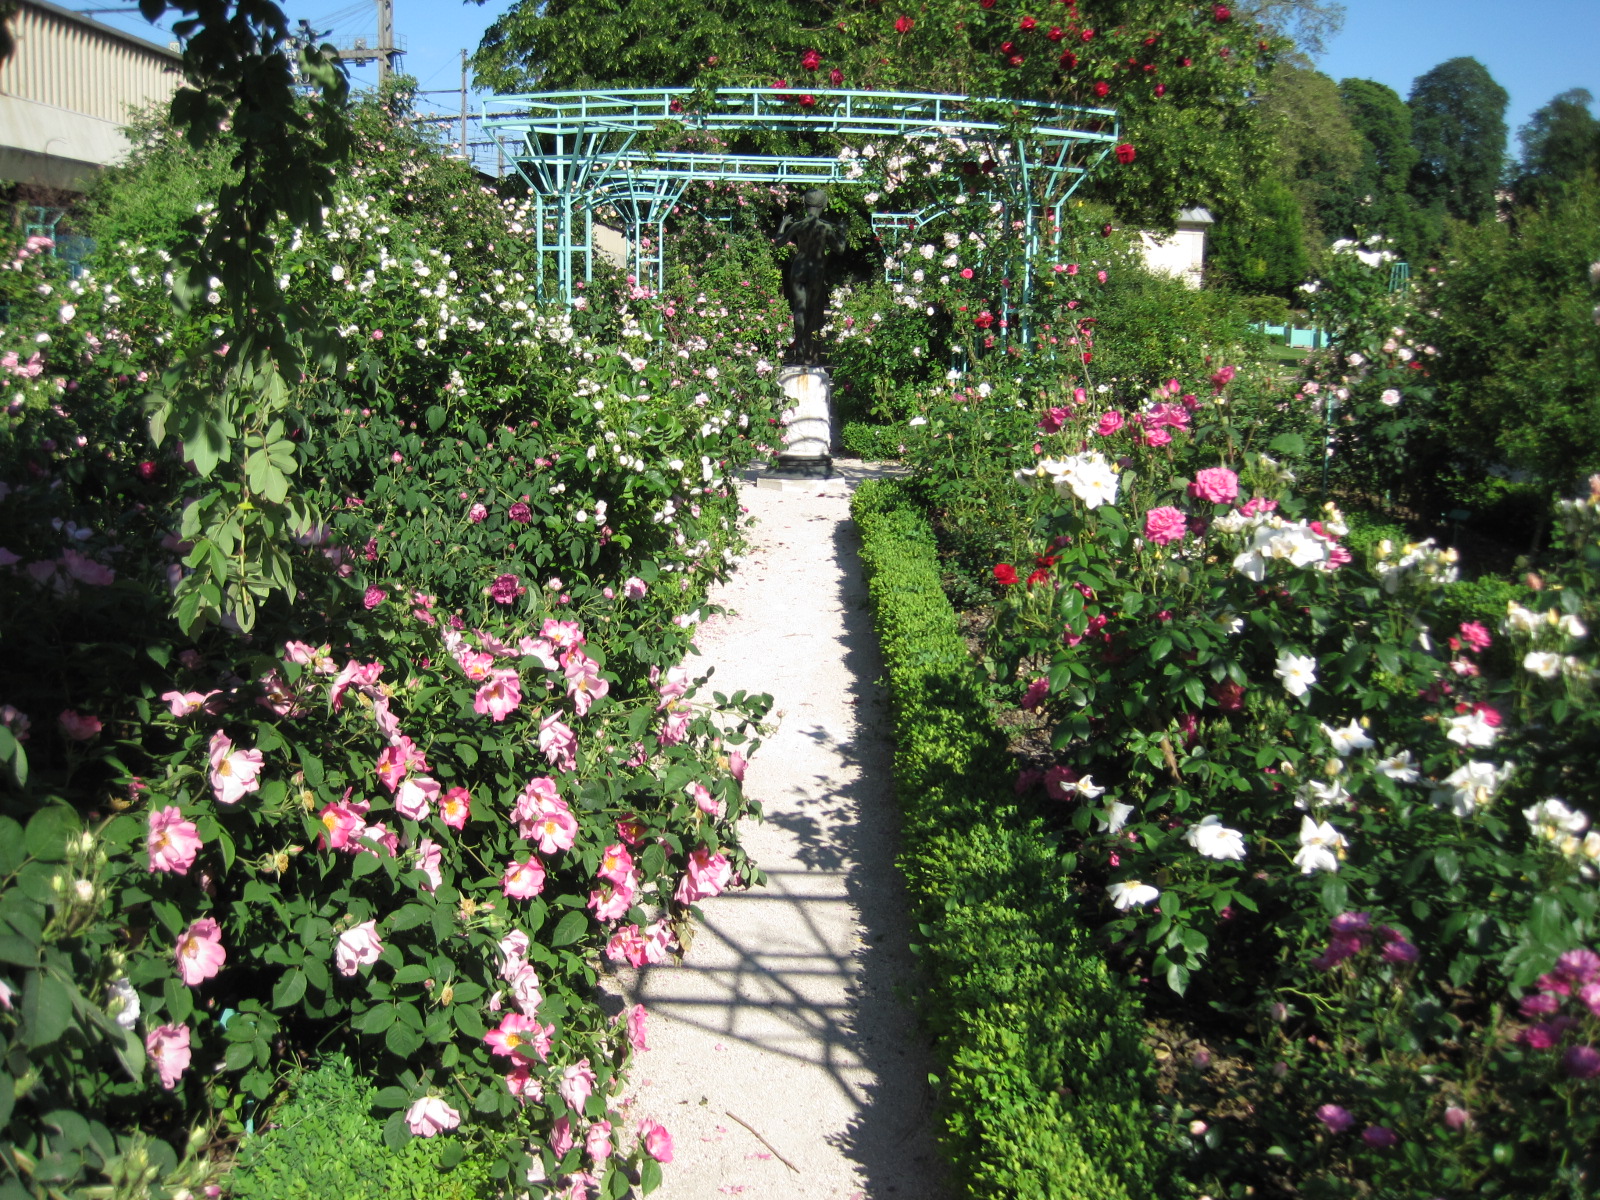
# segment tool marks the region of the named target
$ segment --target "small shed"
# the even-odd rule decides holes
[[[1141,233],[1142,252],[1146,266],[1153,272],[1171,275],[1182,280],[1190,287],[1197,288],[1202,284],[1208,228],[1215,223],[1212,215],[1203,207],[1187,208],[1178,214],[1175,231],[1171,234],[1159,235],[1146,231]]]

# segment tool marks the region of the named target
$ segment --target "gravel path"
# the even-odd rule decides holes
[[[840,463],[843,476],[830,481],[742,487],[741,500],[756,520],[749,559],[712,599],[732,611],[706,624],[698,642],[716,690],[770,692],[777,726],[749,767],[744,787],[765,809],[766,821],[744,830],[746,845],[768,876],[768,886],[704,902],[705,919],[683,964],[621,972],[612,981],[628,1000],[648,1007],[650,1049],[637,1060],[632,1087],[634,1118],[655,1117],[671,1130],[676,1155],[656,1196],[669,1200],[704,1200],[741,1195],[754,1200],[882,1200],[892,1197],[938,1200],[946,1193],[934,1140],[929,1056],[904,994],[914,985],[902,880],[893,864],[898,823],[893,804],[887,707],[848,505],[852,485],[874,468]]]

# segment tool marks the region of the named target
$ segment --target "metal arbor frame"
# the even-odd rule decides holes
[[[691,182],[746,182],[814,186],[863,183],[840,158],[646,149],[640,138],[671,122],[691,131],[730,134],[762,130],[804,130],[832,135],[913,139],[945,138],[987,153],[1007,214],[1021,210],[1029,259],[1039,248],[1041,211],[1049,209],[1059,229],[1061,207],[1121,141],[1116,111],[1035,102],[938,94],[820,89],[724,88],[704,97],[685,87],[558,92],[499,96],[483,103],[483,125],[529,185],[536,203],[535,240],[540,263],[553,265],[561,300],[571,305],[578,279],[592,279],[594,211],[603,204],[615,207],[629,219],[635,277],[641,284],[653,277],[657,290],[665,286],[664,224]],[[937,208],[917,214],[882,214],[874,219],[875,230],[921,225],[936,214]],[[1022,272],[1023,300],[1031,293],[1031,273]],[[994,119],[997,112],[1011,112],[1013,124]]]

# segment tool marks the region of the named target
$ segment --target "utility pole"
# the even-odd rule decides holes
[[[461,49],[461,152],[464,161],[470,162],[471,158],[468,142],[468,101],[467,54],[466,49]]]
[[[356,37],[351,45],[338,47],[339,57],[344,61],[355,64],[363,64],[375,61],[379,64],[379,79],[380,87],[395,73],[398,60],[404,51],[397,46],[394,31],[393,0],[375,0],[377,12],[377,45],[369,48],[365,37]]]

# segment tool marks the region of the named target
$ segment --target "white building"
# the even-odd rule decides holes
[[[122,160],[130,148],[122,132],[131,111],[170,98],[181,82],[180,55],[174,50],[126,33],[44,0],[21,0],[8,24],[16,46],[11,57],[0,65],[0,181],[25,183],[80,192],[99,169]]]
[[[1175,231],[1169,235],[1156,235],[1149,232],[1141,233],[1142,252],[1147,268],[1153,272],[1175,276],[1194,289],[1202,286],[1207,232],[1215,220],[1203,206],[1184,210],[1178,215]]]

